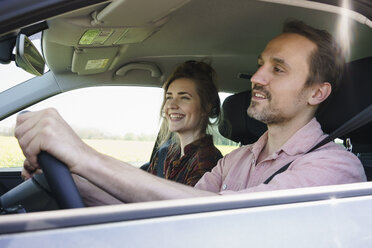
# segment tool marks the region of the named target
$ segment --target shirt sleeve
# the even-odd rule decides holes
[[[228,154],[227,154],[218,161],[216,166],[209,172],[205,173],[204,175],[195,186],[196,188],[207,191],[218,193],[221,191],[223,182],[229,173],[233,165],[244,163],[244,160],[248,158],[248,160],[251,153],[249,146],[244,146],[246,147],[241,147],[234,150]]]
[[[217,193],[220,192],[221,187],[223,179],[223,166],[225,158],[225,156],[218,161],[216,166],[209,172],[206,172],[200,180],[196,183],[195,188],[203,190]]]
[[[289,168],[284,172],[275,176],[269,184],[260,184],[257,186],[237,191],[228,190],[219,192],[222,195],[226,194],[243,193],[257,192],[305,187],[311,187],[362,182],[366,181],[366,178],[363,167],[359,159],[353,154],[342,149],[331,151],[326,149],[321,151],[310,153],[292,162]]]

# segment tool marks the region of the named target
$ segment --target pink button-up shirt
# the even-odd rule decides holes
[[[340,145],[331,142],[305,155],[303,155],[326,136],[321,129],[320,125],[314,117],[310,122],[299,130],[278,150],[256,165],[256,161],[267,141],[267,132],[254,144],[245,146],[237,149],[228,154],[219,161],[212,171],[205,174],[195,186],[196,188],[221,194],[242,193],[265,191],[295,188],[338,184],[342,184],[367,181],[363,167],[359,159],[353,154],[347,151]],[[292,161],[293,161],[286,171],[277,175],[271,180],[269,184],[263,184],[269,177],[282,167]]]

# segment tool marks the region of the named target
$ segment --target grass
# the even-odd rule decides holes
[[[217,145],[215,146],[219,149],[223,156],[224,156],[237,148],[239,147],[237,146],[231,146],[221,145]]]
[[[8,137],[0,136],[0,168],[17,167],[19,167],[23,166],[23,162],[25,158],[22,152],[19,147],[17,140],[13,137]]]
[[[128,162],[136,166],[140,166],[149,160],[151,153],[153,148],[154,142],[150,141],[136,141],[114,140],[88,139],[84,141],[98,151],[113,157],[120,160]],[[0,168],[19,167],[23,166],[24,157],[16,139],[13,137],[0,136]],[[224,155],[237,148],[234,146],[216,146],[221,152]]]

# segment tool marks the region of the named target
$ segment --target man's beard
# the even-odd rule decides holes
[[[286,120],[286,119],[282,114],[280,110],[272,107],[271,102],[272,98],[270,92],[267,91],[263,86],[255,85],[256,86],[252,89],[254,90],[258,90],[262,92],[266,97],[267,102],[268,100],[268,105],[261,110],[261,111],[257,109],[260,103],[255,101],[251,101],[250,105],[247,110],[247,112],[248,116],[266,124],[278,124]]]

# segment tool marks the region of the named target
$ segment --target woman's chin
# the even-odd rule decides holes
[[[169,127],[169,131],[172,132],[176,132],[176,134],[179,130],[180,132],[180,128],[173,127]]]

